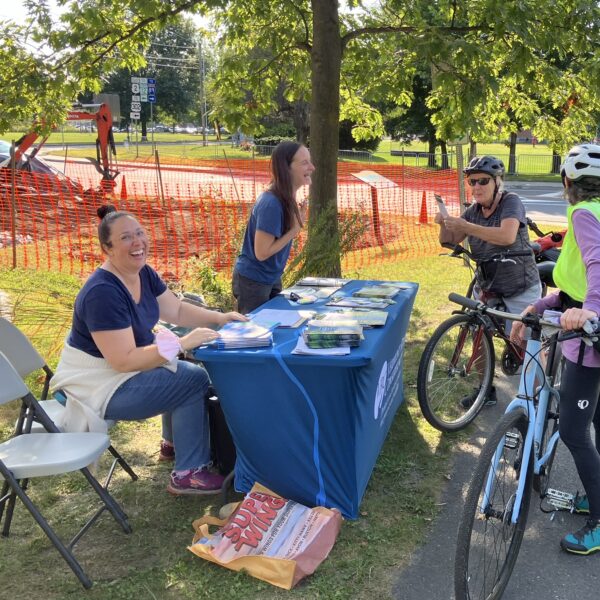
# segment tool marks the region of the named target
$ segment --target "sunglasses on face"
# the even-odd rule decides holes
[[[481,177],[483,178],[479,178],[467,179],[467,182],[470,187],[475,187],[478,183],[481,187],[486,185],[490,182],[491,178],[492,177]]]

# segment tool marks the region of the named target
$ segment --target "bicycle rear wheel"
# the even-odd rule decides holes
[[[542,438],[538,454],[539,457],[544,456],[547,451],[549,441],[558,429],[559,425],[559,397],[553,394],[549,398],[547,411],[542,433]],[[545,497],[549,486],[549,481],[555,455],[558,444],[555,444],[553,451],[546,461],[546,463],[540,467],[540,474],[533,474],[533,489],[540,494],[541,499]],[[551,373],[554,390],[560,391],[565,360],[559,345],[557,344]]]
[[[460,430],[472,422],[481,409],[490,390],[494,374],[495,358],[492,337],[480,320],[468,314],[458,314],[443,322],[435,331],[426,346],[420,360],[417,378],[417,396],[423,415],[433,427],[446,432]],[[473,403],[466,407],[460,402],[468,395],[473,395]]]
[[[484,445],[469,486],[458,531],[454,579],[456,600],[494,600],[500,598],[510,578],[520,547],[525,529],[531,495],[532,460],[529,462],[519,516],[516,524],[511,521],[521,469],[527,425],[527,416],[519,410],[505,414]],[[493,469],[492,461],[497,449],[501,450],[498,465]],[[488,479],[490,472],[492,485],[489,491],[489,498],[485,498]]]

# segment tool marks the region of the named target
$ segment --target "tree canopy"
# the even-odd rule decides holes
[[[336,205],[337,147],[339,120],[353,121],[355,138],[380,136],[384,122],[374,103],[383,102],[407,109],[414,99],[414,75],[428,69],[432,88],[425,101],[439,140],[450,140],[468,132],[475,140],[529,126],[539,138],[548,140],[554,149],[562,151],[570,144],[592,135],[599,115],[600,82],[597,40],[600,32],[600,7],[590,0],[466,0],[462,1],[382,0],[376,5],[365,0],[298,0],[282,2],[278,0],[65,0],[60,24],[51,24],[45,1],[25,0],[33,19],[27,27],[4,27],[0,55],[3,59],[0,99],[0,132],[16,118],[27,118],[36,112],[55,122],[78,90],[99,88],[101,76],[117,68],[137,69],[144,65],[143,52],[152,33],[186,9],[212,13],[217,22],[222,61],[216,87],[219,91],[219,108],[227,117],[226,122],[247,127],[260,115],[268,113],[282,89],[288,101],[310,102],[310,145],[316,167],[311,194],[311,222]],[[318,270],[338,273],[336,218],[322,231],[332,251],[333,261]],[[30,54],[27,43],[44,44],[40,54]]]

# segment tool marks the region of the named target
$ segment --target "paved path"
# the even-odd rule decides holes
[[[457,527],[462,509],[462,499],[480,449],[487,434],[500,417],[517,382],[517,377],[508,379],[498,375],[496,384],[500,400],[497,406],[484,409],[477,421],[477,428],[468,443],[457,446],[453,465],[449,474],[451,478],[442,496],[443,508],[423,546],[416,551],[409,566],[397,576],[392,595],[397,600],[454,600],[453,583],[453,565]],[[527,528],[515,569],[501,600],[597,600],[600,596],[600,554],[584,557],[570,556],[560,550],[559,541],[564,534],[583,525],[584,517],[562,512],[556,514],[554,520],[539,510],[539,497],[533,494]],[[570,454],[561,443],[554,465],[551,486],[564,491],[581,489]]]

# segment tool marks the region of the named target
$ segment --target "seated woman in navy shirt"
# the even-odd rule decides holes
[[[99,242],[107,260],[88,279],[76,297],[72,326],[51,384],[52,389],[62,389],[68,398],[62,425],[64,431],[106,430],[106,420],[138,420],[163,414],[163,440],[161,444],[161,458],[174,457],[175,463],[167,489],[172,495],[218,493],[223,478],[210,470],[210,445],[207,413],[204,401],[209,382],[207,372],[200,366],[176,359],[179,353],[216,339],[220,335],[213,329],[233,320],[247,320],[237,312],[221,313],[182,302],[171,292],[153,269],[146,264],[148,241],[145,230],[130,212],[116,211],[113,206],[103,206],[97,212],[101,220],[98,229]],[[168,330],[153,331],[159,319],[193,329],[180,339]]]

